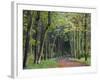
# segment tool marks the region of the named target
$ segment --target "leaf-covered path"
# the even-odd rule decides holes
[[[62,59],[58,60],[58,67],[74,67],[85,66],[89,66],[87,64],[80,62],[72,60],[66,59]]]

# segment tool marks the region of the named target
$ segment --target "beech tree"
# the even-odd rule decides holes
[[[87,61],[88,57],[92,56],[90,54],[91,45],[90,41],[91,37],[91,17],[90,13],[84,13],[66,12],[62,12],[44,11],[38,11],[24,10],[23,13],[23,67],[24,69],[27,65],[27,58],[29,58],[29,56],[32,56],[33,62],[33,64],[40,64],[42,60],[55,59],[59,57],[78,59],[84,58],[85,61]]]

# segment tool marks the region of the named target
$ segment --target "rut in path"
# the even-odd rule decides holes
[[[57,61],[58,63],[58,67],[74,67],[85,66],[89,66],[87,64],[76,61],[72,60],[61,59]]]

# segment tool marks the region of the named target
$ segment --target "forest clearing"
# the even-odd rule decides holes
[[[43,11],[27,10],[23,10],[23,69],[28,69],[47,68],[56,68],[71,67],[90,66],[91,64],[91,14],[89,13],[85,13],[67,12],[61,12],[55,11],[57,12],[51,11]]]

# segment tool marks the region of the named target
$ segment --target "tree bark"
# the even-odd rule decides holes
[[[85,39],[85,47],[84,45],[85,53],[85,61],[87,61],[87,14],[85,14],[85,27],[84,25],[85,29],[84,37]]]
[[[37,60],[39,64],[41,61],[41,56],[42,58],[44,44],[46,37],[48,29],[51,23],[51,15],[49,11],[48,13],[48,24],[45,30],[44,31],[42,36],[43,36],[41,40],[40,51],[39,50],[38,60]]]
[[[25,52],[23,56],[23,68],[27,67],[26,66],[27,58],[29,46],[30,33],[31,26],[32,20],[31,12],[29,11],[27,11],[28,21],[28,25],[26,34],[26,38],[25,47],[25,51],[23,52]]]
[[[34,59],[34,63],[37,64],[38,52],[38,43],[37,45],[38,39],[38,31],[39,33],[38,28],[39,26],[38,25],[40,17],[40,11],[37,11],[36,17],[35,20],[35,32],[36,30],[35,37],[35,48]]]

